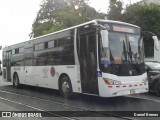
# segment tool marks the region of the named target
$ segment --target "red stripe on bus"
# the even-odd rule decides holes
[[[114,86],[108,86],[108,88],[112,88]]]

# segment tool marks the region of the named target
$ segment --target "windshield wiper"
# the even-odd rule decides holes
[[[132,53],[130,42],[128,40],[129,44],[129,50],[128,54],[130,58],[132,64],[132,59],[133,51]]]
[[[129,62],[127,59],[127,52],[126,47],[124,41],[123,42],[123,50],[122,57],[122,61],[124,61],[124,63],[127,63],[127,60]],[[123,58],[124,55],[124,60]]]

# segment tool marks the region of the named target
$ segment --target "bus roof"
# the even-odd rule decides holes
[[[68,30],[76,28],[82,26],[92,23],[96,24],[95,25],[99,23],[97,22],[105,22],[119,24],[128,25],[129,26],[136,27],[140,28],[140,27],[135,25],[123,22],[119,21],[110,20],[96,19],[94,20],[80,24],[75,26],[64,29],[51,33],[41,36],[34,38],[31,39],[23,42],[8,46],[4,47],[3,50],[11,48],[13,46],[18,46],[16,47],[21,46],[23,46],[24,43],[27,42],[34,40],[38,40],[37,39],[49,36],[55,34]]]
[[[54,34],[68,30],[79,27],[85,25],[92,23],[99,24],[96,22],[106,22],[118,24],[128,25],[134,27],[136,27],[140,28],[140,27],[135,25],[123,22],[119,21],[108,20],[96,19],[94,20],[80,24],[75,26],[64,29],[51,33],[41,36],[31,39],[31,40],[38,39],[39,38],[48,36]]]

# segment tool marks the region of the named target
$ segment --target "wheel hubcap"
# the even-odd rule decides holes
[[[64,83],[63,81],[62,88],[64,94],[68,94],[69,92],[69,84],[65,81]]]
[[[16,75],[15,77],[15,84],[17,87],[18,83],[18,79]]]

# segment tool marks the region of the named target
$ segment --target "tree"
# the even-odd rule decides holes
[[[142,31],[150,31],[154,33],[159,37],[160,37],[160,22],[159,24],[160,18],[160,6],[157,6],[159,5],[152,3],[148,4],[144,4],[136,3],[127,7],[125,11],[122,15],[121,20],[122,21],[130,23],[137,25],[141,27]],[[145,35],[144,37],[145,53],[146,57],[152,57],[154,53],[154,45],[152,39],[151,41],[151,36],[149,36]]]
[[[43,0],[43,2],[35,20],[33,24],[32,25],[32,33],[29,35],[32,37],[37,37],[41,35],[47,34],[55,31],[73,26],[90,20],[98,18],[104,18],[105,16],[106,15],[102,13],[98,13],[95,9],[91,7],[86,3],[89,0]],[[80,7],[77,9],[75,9],[75,5],[77,5]]]
[[[160,6],[156,4],[152,3],[146,4],[144,4],[140,2],[128,5],[126,7],[122,13],[122,5],[119,1],[115,0],[110,0],[110,3],[108,15],[108,19],[117,20],[133,24],[137,25],[141,27],[142,31],[150,31],[154,33],[160,38],[160,22],[159,24],[160,18]],[[150,57],[153,56],[153,42],[149,36],[145,35],[144,38],[145,51],[146,56]]]
[[[111,20],[120,20],[122,16],[122,14],[121,16],[123,8],[122,5],[123,5],[121,1],[113,0],[109,0],[109,10],[107,11],[109,11],[107,15],[107,18]]]
[[[40,9],[37,14],[37,16],[33,24],[32,25],[32,33],[30,33],[30,37],[37,37],[43,34],[44,30],[45,31],[51,30],[50,29],[53,24],[55,20],[55,18],[53,14],[53,12],[57,10],[57,9],[61,9],[63,5],[64,7],[66,3],[65,4],[64,0],[43,0],[41,6],[40,4]]]
[[[141,4],[138,3],[128,6],[122,16],[122,21],[138,25],[139,26],[143,29],[141,30],[146,30],[151,31],[155,33],[160,37],[160,23],[159,25],[160,17],[160,6],[157,5],[153,3],[147,4]]]

